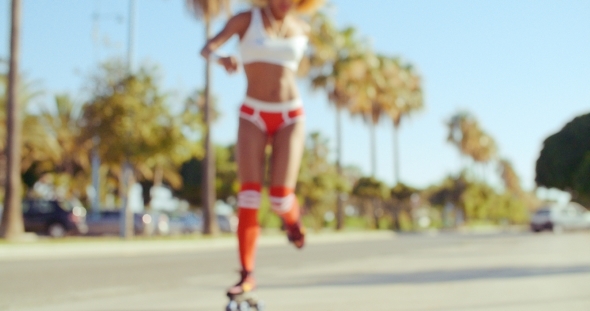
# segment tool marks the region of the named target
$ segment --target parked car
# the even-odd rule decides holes
[[[590,229],[590,211],[579,204],[572,202],[565,204],[559,204],[555,203],[549,204],[537,210],[532,217],[530,223],[531,231],[538,232],[545,230],[551,230],[554,232],[559,233],[563,231]]]
[[[203,227],[203,220],[202,215],[189,212],[181,214],[170,214],[170,234],[188,234],[202,231]],[[233,233],[237,231],[238,220],[236,216],[232,214],[222,215],[218,214],[216,217],[218,227],[221,232]]]
[[[83,206],[75,205],[68,201],[62,200],[32,199],[25,199],[22,203],[23,216],[25,231],[30,232],[34,232],[40,234],[46,234],[52,237],[62,237],[69,234],[85,234],[88,229],[85,218],[86,212]]]
[[[220,231],[225,232],[232,233],[237,231],[238,221],[238,217],[232,214],[224,215],[220,215],[218,214],[216,220],[217,218],[217,223],[219,227]]]
[[[108,210],[106,211],[101,211],[97,214],[91,214],[87,217],[88,231],[88,235],[119,235],[121,231],[121,210]],[[137,213],[133,213],[134,222],[134,235],[151,235],[155,234],[160,235],[165,235],[169,233],[169,221],[167,216],[163,214]]]
[[[180,214],[171,214],[169,217],[170,221],[169,226],[170,230],[170,234],[189,234],[202,231],[202,217],[191,212]]]

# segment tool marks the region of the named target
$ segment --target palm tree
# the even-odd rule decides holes
[[[18,101],[17,103],[20,127],[20,143],[20,172],[24,173],[37,164],[44,163],[52,164],[60,161],[61,154],[58,142],[56,138],[47,128],[41,117],[37,115],[27,113],[28,106],[32,100],[41,93],[33,90],[32,83],[27,83],[21,78],[18,82]],[[0,127],[0,150],[6,150],[8,137],[7,131],[8,127],[7,104],[7,96],[4,92],[0,94]],[[8,83],[5,76],[0,76],[0,89],[7,90]],[[0,159],[2,167],[6,167],[6,156],[4,153]],[[0,184],[5,187],[3,178]]]
[[[524,193],[520,183],[520,179],[509,160],[505,159],[500,159],[499,162],[501,177],[504,183],[506,190],[510,193],[517,196],[522,196]]]
[[[20,51],[21,2],[20,0],[12,0],[11,11],[10,59],[9,64],[7,107],[7,144],[6,148],[7,164],[7,171],[4,204],[4,209],[0,226],[0,236],[9,239],[15,239],[24,234],[24,225],[21,208],[21,199],[20,195],[21,191],[21,167],[20,163],[21,157],[21,123],[18,102],[18,78]]]
[[[371,177],[375,178],[376,172],[376,141],[375,128],[384,112],[385,99],[384,94],[381,90],[384,83],[384,77],[381,68],[381,60],[379,56],[370,51],[366,51],[357,55],[350,63],[351,71],[351,81],[352,79],[350,94],[352,94],[354,104],[348,107],[352,115],[360,115],[369,126],[371,158]]]
[[[214,210],[215,196],[215,163],[214,148],[211,139],[211,122],[212,116],[210,104],[210,82],[211,76],[210,67],[210,63],[207,59],[205,70],[205,112],[204,116],[205,122],[205,157],[203,163],[204,167],[203,182],[203,207],[204,219],[203,234],[213,234],[216,230]],[[186,0],[187,6],[197,19],[203,20],[205,25],[205,39],[211,38],[211,23],[214,18],[224,12],[229,13],[230,5],[230,0]]]
[[[422,109],[424,104],[423,101],[421,80],[419,76],[411,65],[401,65],[399,59],[383,57],[381,64],[381,70],[384,77],[384,88],[379,91],[384,94],[386,103],[384,108],[385,112],[393,122],[394,172],[395,184],[400,183],[399,144],[399,129],[402,119]]]
[[[341,161],[342,151],[342,123],[341,118],[342,110],[347,109],[351,102],[352,95],[350,91],[351,81],[351,59],[360,51],[360,46],[356,38],[355,28],[349,27],[339,31],[326,15],[318,13],[311,18],[311,24],[313,29],[310,41],[312,47],[309,59],[309,72],[304,72],[310,76],[312,88],[324,90],[327,94],[329,102],[335,106],[336,118],[336,166],[338,175],[342,177],[342,166]],[[343,194],[339,194],[337,198],[336,221],[336,228],[339,230],[343,228],[344,217],[343,208]]]
[[[77,144],[76,139],[80,132],[79,122],[80,118],[81,110],[68,95],[57,95],[55,98],[55,111],[48,109],[43,109],[40,117],[44,127],[55,140],[59,146],[60,152],[60,160],[57,164],[56,171],[65,173],[69,175],[74,176],[78,171],[83,170],[87,171],[91,168],[88,156],[91,146],[83,144]]]
[[[470,158],[476,163],[488,163],[497,157],[497,145],[492,137],[484,131],[481,128],[478,122],[474,116],[466,112],[457,112],[447,123],[449,130],[449,132],[447,140],[458,148],[461,155]]]
[[[25,145],[29,136],[35,137],[42,141],[42,145],[32,150],[46,155],[44,161],[51,165],[56,173],[68,177],[68,193],[86,193],[86,186],[89,181],[89,174],[91,170],[91,165],[89,155],[91,153],[93,144],[89,141],[82,143],[78,143],[77,139],[81,132],[81,105],[77,105],[68,94],[55,95],[55,104],[54,109],[45,108],[41,110],[41,114],[36,116],[39,130],[43,130],[45,135],[37,133],[29,133],[31,128],[35,128],[35,124],[28,125],[26,117],[23,126],[23,138]],[[54,155],[48,159],[49,152],[49,146]],[[32,160],[39,161],[37,156],[36,158],[31,157]],[[27,159],[23,154],[23,161],[27,161]],[[39,175],[42,171],[33,172]],[[23,162],[23,169],[27,166]],[[48,166],[44,166],[46,172]]]

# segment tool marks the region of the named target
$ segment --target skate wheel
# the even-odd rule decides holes
[[[226,311],[237,311],[239,310],[238,305],[236,301],[230,301],[226,307]]]
[[[243,301],[239,304],[238,309],[240,311],[250,311],[250,305],[247,301]]]
[[[263,301],[258,301],[255,305],[256,311],[264,311],[265,307],[265,305]]]

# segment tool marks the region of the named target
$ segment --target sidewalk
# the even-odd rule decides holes
[[[212,237],[205,237],[200,235],[190,236],[138,237],[127,241],[117,237],[70,237],[63,239],[39,238],[24,242],[0,242],[0,262],[8,260],[35,260],[44,259],[102,257],[123,255],[128,256],[165,253],[178,253],[198,251],[211,251],[237,247],[237,240],[233,234],[224,234]],[[359,240],[370,240],[387,239],[397,235],[418,235],[435,236],[441,234],[480,235],[526,232],[526,227],[490,227],[461,228],[450,230],[433,230],[399,233],[387,230],[374,231],[368,230],[347,230],[340,232],[333,231],[309,232],[307,240],[309,244],[358,241]],[[282,232],[275,230],[263,231],[258,244],[262,247],[285,244],[286,238]]]
[[[42,239],[32,242],[8,243],[0,244],[0,262],[10,260],[36,260],[47,259],[100,257],[115,256],[132,256],[148,254],[171,253],[180,253],[198,251],[212,251],[237,247],[237,241],[234,235],[223,235],[214,237],[205,237],[201,236],[187,237],[182,236],[174,237],[137,238],[129,240],[125,240],[115,237],[87,237],[67,238],[62,240]],[[345,242],[364,240],[390,239],[396,234],[390,231],[346,231],[342,232],[332,232],[310,233],[307,238],[310,244]],[[287,244],[285,236],[281,232],[272,232],[261,235],[259,242],[260,247]]]

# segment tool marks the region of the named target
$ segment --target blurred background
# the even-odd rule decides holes
[[[563,230],[590,228],[587,209],[590,205],[590,94],[586,85],[590,77],[590,3],[585,1],[407,1],[371,0],[369,5],[350,0],[331,1],[317,14],[305,17],[312,26],[309,52],[300,69],[300,87],[306,110],[308,140],[297,188],[306,226],[316,230],[379,229],[402,231],[439,230],[486,227]],[[14,146],[20,149],[18,164],[17,198],[24,217],[21,225],[16,216],[2,217],[3,232],[18,232],[21,228],[44,236],[85,235],[159,235],[234,232],[237,220],[234,215],[238,185],[234,152],[239,106],[246,90],[243,75],[228,75],[215,65],[207,79],[204,60],[197,54],[206,39],[206,24],[212,33],[219,31],[228,15],[248,8],[245,1],[217,1],[221,6],[204,12],[198,1],[145,0],[141,1],[89,0],[62,0],[58,1],[22,1],[19,29],[18,69],[16,106],[22,125],[21,136]],[[10,150],[5,140],[17,130],[8,128],[10,100],[11,0],[2,0],[0,31],[0,148]],[[281,229],[281,221],[270,212],[268,200],[263,202],[260,217],[263,229]],[[1,186],[6,189],[8,177],[7,153],[3,153],[0,163]],[[236,54],[237,38],[224,45],[222,52]],[[212,144],[204,144],[209,132]],[[204,91],[210,85],[209,100]]]

